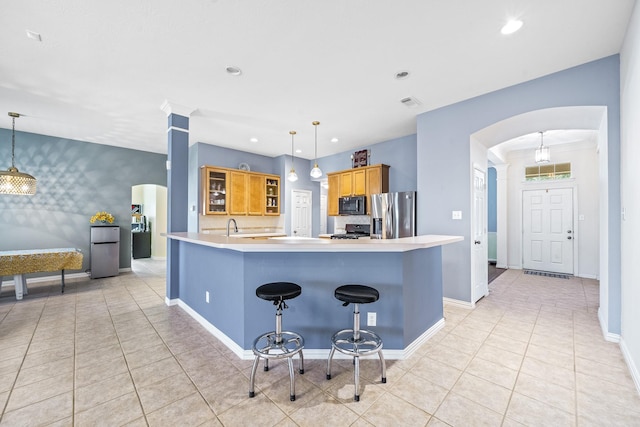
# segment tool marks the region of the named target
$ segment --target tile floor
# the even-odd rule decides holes
[[[0,425],[109,426],[201,426],[350,426],[565,426],[640,425],[640,400],[618,346],[603,340],[597,319],[598,282],[575,278],[567,280],[524,275],[509,269],[490,285],[491,293],[472,310],[446,305],[446,326],[408,360],[388,361],[387,384],[381,384],[376,360],[363,360],[361,402],[353,403],[352,368],[349,360],[336,360],[332,381],[325,380],[325,361],[307,360],[305,374],[296,378],[297,401],[289,402],[286,363],[273,364],[269,373],[259,370],[255,399],[247,398],[251,361],[241,361],[179,308],[164,305],[165,280],[163,263],[147,260],[133,264],[135,272],[112,278],[70,281],[64,295],[59,294],[59,285],[33,284],[25,300],[16,302],[9,287],[0,295]]]

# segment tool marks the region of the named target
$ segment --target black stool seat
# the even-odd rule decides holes
[[[274,283],[269,283],[259,286],[256,290],[256,296],[262,299],[277,302],[283,300],[293,299],[301,294],[301,287],[295,283],[287,282],[272,282]]]
[[[334,294],[335,298],[346,303],[353,303],[360,304],[373,303],[379,299],[379,292],[375,289],[368,286],[356,284],[348,284],[336,288]]]

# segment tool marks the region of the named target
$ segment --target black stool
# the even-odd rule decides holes
[[[379,294],[377,290],[368,286],[354,284],[342,285],[336,289],[334,294],[337,299],[344,302],[343,306],[354,303],[353,324],[353,329],[347,329],[336,332],[332,337],[332,346],[328,360],[326,379],[331,380],[331,365],[332,359],[336,350],[346,355],[353,357],[355,366],[354,375],[355,388],[354,401],[359,401],[359,357],[377,353],[379,357],[381,365],[382,383],[386,383],[386,370],[385,361],[382,352],[383,343],[380,337],[374,332],[360,329],[360,319],[359,304],[373,303],[379,299]]]
[[[260,357],[264,359],[264,372],[269,370],[268,363],[269,359],[278,359],[287,358],[290,376],[290,400],[294,402],[295,398],[294,370],[292,358],[298,353],[300,361],[299,373],[304,374],[303,352],[304,340],[300,334],[282,330],[282,310],[288,307],[284,300],[293,299],[301,294],[301,287],[295,283],[283,282],[263,284],[256,289],[256,294],[259,298],[273,302],[276,307],[276,330],[263,334],[254,340],[252,350],[255,356],[250,379],[249,398],[254,397],[255,376]]]

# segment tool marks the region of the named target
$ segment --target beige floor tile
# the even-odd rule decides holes
[[[58,360],[65,359],[74,356],[74,348],[65,346],[53,349],[49,351],[45,351],[37,353],[33,353],[29,354],[24,358],[24,362],[22,364],[21,369],[27,369],[35,367],[44,364],[48,364],[54,362]]]
[[[392,425],[411,426],[425,426],[430,418],[430,414],[421,410],[392,394],[387,393],[383,395],[376,401],[375,405],[371,406],[362,416],[367,421],[376,426]]]
[[[454,333],[449,333],[438,343],[440,344],[457,350],[458,351],[471,355],[475,354],[482,344],[482,341],[473,340],[469,340],[463,336],[457,335]]]
[[[612,412],[631,410],[631,411],[640,412],[640,394],[638,394],[634,384],[630,381],[625,385],[620,384],[586,374],[576,373],[576,386],[579,400],[582,395],[583,401],[589,398],[593,402],[602,404],[610,408],[616,408]]]
[[[436,410],[448,393],[449,389],[435,384],[425,379],[419,377],[409,372],[392,385],[390,392],[417,407],[430,414],[434,414]]]
[[[130,369],[138,368],[149,364],[158,361],[171,357],[172,355],[168,348],[161,342],[159,345],[140,349],[126,354],[125,358]]]
[[[122,350],[119,344],[115,344],[108,347],[99,348],[76,355],[75,362],[76,369],[80,369],[85,367],[108,362],[112,360],[120,358],[123,355]]]
[[[547,335],[541,335],[534,333],[531,337],[530,344],[537,345],[552,350],[573,355],[573,337],[562,337]]]
[[[570,389],[575,389],[575,371],[567,369],[530,357],[525,357],[521,369],[522,372],[557,385]]]
[[[479,377],[510,390],[514,387],[518,371],[513,370],[503,365],[482,359],[483,358],[475,357],[465,371],[475,376]]]
[[[579,357],[575,357],[576,367],[576,372],[577,372],[607,380],[622,385],[628,385],[632,380],[630,373],[624,362],[621,362],[615,366],[613,365],[601,363],[591,360],[586,359]]]
[[[505,350],[486,343],[478,350],[476,357],[489,361],[495,362],[514,370],[519,370],[522,363],[523,357],[522,355]]]
[[[436,345],[431,350],[426,353],[426,356],[430,358],[446,364],[463,371],[473,357],[468,354],[444,345]]]
[[[131,370],[131,374],[134,380],[135,385],[138,388],[153,384],[160,381],[182,372],[182,368],[173,357],[168,357],[168,358]]]
[[[257,395],[253,398],[248,398],[238,405],[232,407],[219,415],[218,418],[223,425],[228,426],[243,426],[252,427],[258,425],[276,425],[287,418],[286,414],[274,403],[262,394]],[[315,401],[312,411],[316,421],[322,418],[328,426],[332,424],[321,416],[322,405]],[[298,425],[305,425],[293,418]],[[358,417],[353,413],[353,420]],[[304,409],[304,405],[296,413]],[[304,412],[300,415],[305,415]]]
[[[575,416],[569,413],[515,392],[514,392],[507,410],[506,417],[526,425],[539,426],[552,426],[556,427],[569,426],[575,426]]]
[[[205,387],[200,387],[199,390],[202,395],[216,414],[216,416],[239,404],[245,402],[248,398],[249,380],[241,375],[232,375],[227,377],[224,381],[215,382]],[[256,396],[262,393],[260,389],[255,389]]]
[[[185,373],[180,373],[153,384],[137,388],[138,394],[142,404],[144,412],[148,414],[169,404],[194,393],[196,389],[194,385]]]
[[[523,395],[555,407],[565,412],[575,414],[575,390],[562,387],[536,377],[521,372],[516,383],[515,391]]]
[[[498,385],[491,382],[467,373],[463,374],[452,389],[451,392],[455,393],[494,411],[502,416],[505,412],[511,395],[511,390]]]
[[[445,399],[436,412],[435,417],[452,426],[500,426],[502,421],[502,415],[455,393],[450,393]]]
[[[101,363],[87,366],[76,370],[75,377],[75,387],[77,388],[86,386],[93,383],[98,382],[111,377],[128,371],[127,365],[123,356],[118,357],[118,358]]]
[[[447,427],[450,425],[442,421],[435,417],[431,417],[428,423],[427,422],[427,427]]]
[[[73,392],[67,392],[16,410],[5,412],[0,423],[7,426],[21,426],[44,425],[68,418],[72,415],[73,399]]]
[[[437,385],[450,389],[461,375],[462,371],[432,359],[425,357],[414,366],[412,373]]]
[[[78,426],[113,425],[121,425],[135,420],[143,416],[142,409],[139,401],[135,392],[132,392],[121,396],[85,411],[76,414],[75,421]]]
[[[123,341],[121,340],[120,344],[122,348],[125,355],[141,350],[146,349],[152,347],[156,347],[160,345],[164,345],[163,341],[157,333],[152,329],[152,333],[141,336],[135,337],[127,341]]]
[[[488,336],[484,343],[485,345],[489,345],[518,354],[524,355],[527,349],[528,343],[526,342],[511,339],[502,335],[492,333],[492,334]]]
[[[161,426],[192,425],[196,426],[217,418],[216,416],[199,393],[193,393],[155,411],[146,416],[150,427],[157,426]]]
[[[22,368],[16,382],[15,387],[22,387],[30,384],[48,379],[54,376],[59,376],[63,374],[70,375],[72,377],[74,366],[74,357],[68,357],[63,359],[54,360],[48,363],[42,364],[29,368]]]
[[[121,396],[135,391],[129,372],[125,372],[111,377],[102,381],[96,382],[84,387],[77,388],[75,394],[75,407],[74,409],[76,413],[88,410],[94,407]]]
[[[283,411],[289,415],[307,402],[311,402],[323,391],[307,380],[305,380],[304,375],[298,375],[296,371],[295,380],[295,401],[290,401],[290,381],[289,377],[282,377],[278,380],[262,388],[258,393],[262,393],[272,401]],[[248,383],[243,383],[241,388],[245,393],[245,397],[248,396]],[[353,395],[353,388],[351,388],[351,399]]]
[[[45,379],[41,381],[29,384],[22,387],[15,387],[12,391],[6,409],[7,412],[30,405],[73,390],[73,373],[64,373],[61,375]]]
[[[210,363],[185,370],[188,375],[198,388],[204,388],[216,382],[222,381],[230,376],[238,374],[240,372],[234,365],[224,358],[213,358]],[[280,367],[276,364],[271,363],[269,372],[264,372],[261,365],[258,369],[256,379],[257,384],[264,384],[278,379],[278,375],[282,374],[283,367]],[[286,376],[288,376],[288,370],[286,370]],[[268,375],[272,373],[274,375]]]

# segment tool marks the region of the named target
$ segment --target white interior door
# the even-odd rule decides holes
[[[328,210],[327,201],[327,195],[321,195],[320,198],[320,229],[319,233],[322,234],[326,234],[327,232],[327,208]]]
[[[484,296],[488,294],[488,257],[487,234],[486,176],[486,171],[474,168],[474,173],[472,235],[473,239],[472,246],[472,270],[473,274],[472,281],[472,297],[474,303]]]
[[[569,188],[559,189],[529,190],[523,192],[523,268],[528,269],[569,274],[573,274],[573,252],[574,248],[573,217],[573,190]]]
[[[311,237],[312,227],[312,192],[307,190],[292,190],[292,235],[302,237]]]

